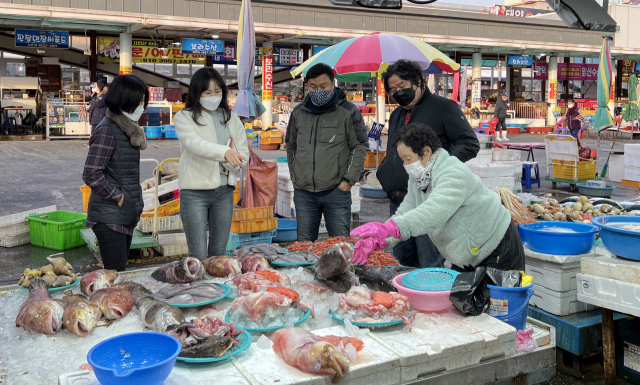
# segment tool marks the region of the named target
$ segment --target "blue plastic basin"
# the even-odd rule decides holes
[[[527,319],[528,313],[529,301],[534,291],[532,288],[527,291],[527,296],[525,301],[521,305],[519,309],[512,313],[502,316],[496,316],[495,318],[512,326],[518,330],[523,330],[526,326]]]
[[[378,199],[386,199],[387,197],[387,193],[382,189],[373,188],[362,186],[361,185],[361,190],[363,194],[364,197]]]
[[[610,198],[615,187],[615,186],[607,184],[606,187],[597,187],[587,186],[587,183],[577,183],[578,188],[580,193],[587,196],[594,197],[599,197]]]
[[[280,242],[291,242],[297,240],[297,220],[291,219],[278,218],[277,222],[278,226],[276,234],[274,238],[273,237],[273,242],[279,243]]]
[[[155,385],[161,385],[171,373],[182,347],[179,340],[166,334],[151,332],[141,332],[117,336],[98,343],[89,352],[87,356],[88,363],[92,366],[97,379],[103,385],[132,385],[136,384]]]
[[[524,245],[537,252],[546,254],[563,255],[577,255],[589,252],[593,248],[598,229],[595,225],[573,222],[549,221],[544,222],[518,226],[521,238]],[[549,228],[554,228],[564,231],[572,231],[570,232],[558,232],[550,231]]]
[[[617,256],[629,259],[640,261],[640,232],[620,228],[610,225],[617,223],[627,223],[636,225],[640,225],[640,217],[628,216],[606,216],[593,218],[592,223],[599,228],[602,241],[605,247],[612,253]]]

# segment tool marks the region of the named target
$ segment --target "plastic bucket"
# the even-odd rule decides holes
[[[512,326],[517,330],[523,330],[526,326],[528,314],[529,299],[530,299],[534,291],[533,289],[528,289],[526,299],[517,310],[513,313],[508,314],[504,316],[496,316],[495,318]]]
[[[491,304],[487,314],[495,317],[508,315],[516,312],[521,306],[524,301],[528,302],[528,290],[533,288],[533,282],[531,285],[524,287],[502,287],[490,285],[487,285],[489,290]]]
[[[273,237],[273,242],[279,243],[282,242],[291,242],[297,240],[297,220],[291,219],[278,218],[277,221],[278,225],[276,234],[274,238]]]

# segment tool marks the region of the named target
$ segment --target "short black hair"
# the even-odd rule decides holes
[[[411,123],[399,129],[394,138],[393,144],[396,148],[401,142],[406,146],[411,148],[413,152],[417,154],[421,157],[424,155],[424,147],[429,147],[434,152],[443,146],[441,142],[433,130],[428,126],[421,123]]]
[[[116,115],[120,115],[124,112],[129,113],[133,113],[142,101],[145,108],[147,107],[150,98],[149,89],[146,83],[136,75],[128,74],[118,76],[114,79],[109,88],[104,100],[105,104],[110,111]]]
[[[386,71],[382,74],[385,90],[389,94],[389,86],[388,81],[391,76],[396,75],[401,79],[411,81],[416,87],[422,87],[426,85],[426,82],[422,68],[417,62],[409,60],[402,59],[388,67]]]
[[[221,123],[226,125],[231,118],[232,112],[227,100],[228,94],[228,90],[224,79],[219,72],[212,67],[203,67],[196,71],[191,80],[186,100],[185,109],[192,112],[193,118],[197,125],[204,126],[200,121],[203,111],[200,101],[202,93],[209,89],[212,79],[222,91],[222,98],[218,108],[223,112],[223,119]]]
[[[335,77],[333,69],[328,65],[324,63],[318,63],[310,68],[307,72],[306,77],[307,80],[312,79],[319,77],[324,74],[328,76],[333,83]]]

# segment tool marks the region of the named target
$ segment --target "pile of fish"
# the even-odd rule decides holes
[[[529,206],[531,213],[540,220],[557,221],[570,221],[587,223],[591,223],[593,217],[613,215],[624,215],[633,216],[640,215],[640,202],[623,202],[619,203],[609,199],[598,198],[594,199],[590,199],[584,196],[573,196],[565,199],[559,202],[553,199],[541,204],[537,203]]]
[[[268,261],[272,261],[278,258],[279,255],[283,255],[287,253],[287,251],[278,245],[274,244],[261,243],[256,245],[246,245],[239,248],[233,251],[233,255],[237,257],[241,257],[247,254],[259,254],[265,257]]]
[[[56,288],[70,285],[76,282],[77,276],[80,274],[74,274],[72,266],[62,257],[48,256],[47,260],[51,263],[38,269],[25,269],[20,279],[18,284],[24,288],[29,288],[31,285],[31,278],[39,278],[46,282],[48,288]]]
[[[238,340],[235,338],[245,332],[241,329],[237,330],[235,325],[223,322],[214,316],[208,315],[201,318],[197,318],[190,321],[171,326],[167,333],[177,338],[182,344],[182,349],[179,356],[189,358],[219,357],[225,354]]]
[[[304,251],[300,251],[298,252],[292,252],[283,255],[279,255],[273,262],[288,263],[302,263],[317,262],[318,256],[312,252]]]
[[[353,287],[345,294],[338,294],[340,305],[337,315],[349,320],[367,323],[387,322],[393,319],[402,319],[407,325],[411,326],[410,318],[411,314],[409,301],[407,297],[396,292],[385,292],[379,291],[375,292],[367,288],[361,287]]]
[[[264,270],[262,271],[250,272],[236,277],[231,280],[226,282],[228,286],[232,287],[232,291],[237,291],[237,296],[239,297],[265,290],[270,287],[279,287],[284,288],[289,286],[291,282],[288,276],[285,274],[275,270]]]
[[[108,326],[115,320],[125,317],[132,309],[135,302],[130,290],[141,285],[133,283],[118,284],[108,287],[103,287],[93,290],[88,296],[80,295],[73,295],[70,290],[66,291],[64,297],[60,300],[52,299],[50,295],[45,281],[38,278],[33,278],[29,298],[23,303],[16,319],[16,326],[35,333],[52,335],[57,333],[64,327],[80,337],[84,337],[94,328],[100,326]],[[86,287],[97,287],[91,282]]]

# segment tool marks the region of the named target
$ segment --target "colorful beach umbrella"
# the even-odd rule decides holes
[[[606,129],[614,124],[611,114],[607,107],[610,95],[612,83],[612,69],[610,45],[611,35],[605,34],[603,36],[603,40],[599,63],[597,83],[597,103],[598,107],[596,113],[594,124],[594,130],[598,131]]]
[[[442,71],[452,73],[460,69],[460,65],[432,46],[420,40],[406,36],[375,33],[371,35],[345,40],[318,53],[290,72],[294,78],[301,74],[305,77],[308,69],[319,63],[325,63],[333,68],[337,79],[344,81],[366,81],[370,78],[372,73],[381,73],[390,65],[401,59],[416,61],[423,69],[431,72]]]
[[[255,50],[256,44],[255,37],[255,33],[250,0],[242,0],[238,30],[237,50],[238,54],[238,68],[237,72],[239,93],[233,109],[243,122],[254,120],[259,117],[265,112],[265,108],[259,98],[253,91],[254,74],[255,64]]]
[[[625,110],[623,116],[623,120],[630,122],[638,119],[639,111],[637,101],[637,92],[638,80],[635,74],[630,76],[628,84],[628,89],[629,105]]]
[[[467,72],[467,67],[466,65],[462,67],[461,74],[460,88],[459,93],[460,91],[459,100],[459,106],[463,109],[467,108],[466,107],[466,103],[468,87]]]

